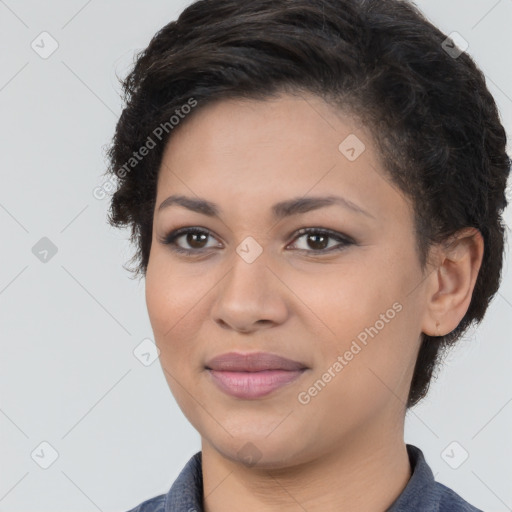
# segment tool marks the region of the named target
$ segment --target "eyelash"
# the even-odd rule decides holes
[[[340,251],[351,245],[356,244],[353,240],[346,236],[331,230],[323,228],[302,228],[294,233],[295,236],[292,243],[303,236],[311,234],[322,235],[340,242],[340,245],[325,249],[315,250],[295,249],[297,250],[315,254],[325,254]],[[172,251],[191,257],[206,253],[211,248],[193,249],[185,249],[177,245],[175,241],[182,236],[191,233],[195,234],[212,236],[208,230],[195,227],[188,227],[175,230],[165,236],[161,243],[169,245]]]

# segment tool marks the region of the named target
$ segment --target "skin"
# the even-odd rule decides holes
[[[385,176],[374,143],[361,123],[313,96],[284,94],[267,101],[225,100],[199,108],[174,131],[164,152],[158,183],[151,252],[146,277],[146,297],[148,312],[167,382],[182,411],[201,436],[205,510],[311,511],[330,510],[382,512],[401,494],[411,475],[403,434],[407,397],[422,334],[446,334],[456,327],[467,311],[483,253],[483,240],[477,229],[462,230],[450,245],[433,247],[428,269],[422,272],[415,247],[412,204]],[[260,399],[247,400],[231,397],[215,387],[204,365],[213,356],[232,351],[247,352],[268,351],[303,363],[309,368],[296,380]],[[397,302],[403,307],[307,404],[299,403],[298,394],[308,390],[349,348],[359,334],[378,320]],[[334,195],[346,198],[371,214],[366,216],[336,204],[278,220],[271,216],[272,204],[297,197]],[[175,204],[159,211],[158,205],[171,194],[203,198],[219,205],[220,217],[210,217]],[[211,233],[207,240],[182,236],[176,243],[201,255],[188,258],[161,242],[171,231],[185,226],[198,227]],[[355,240],[338,251],[327,251],[340,241],[296,234],[297,229],[309,227],[329,229]],[[364,142],[366,149],[352,162],[337,147],[352,133]],[[235,251],[249,235],[257,241],[263,252],[250,264]],[[253,453],[250,464],[241,455]]]

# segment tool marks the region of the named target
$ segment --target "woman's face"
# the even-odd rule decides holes
[[[314,96],[297,97],[284,95],[270,101],[221,101],[194,112],[172,136],[164,153],[158,184],[151,251],[146,278],[146,298],[150,320],[169,387],[185,415],[206,442],[224,456],[233,460],[250,456],[263,467],[289,465],[357,446],[359,441],[376,445],[403,428],[403,417],[425,313],[425,286],[415,247],[412,206],[382,172],[373,142],[363,127]],[[268,352],[300,363],[301,371],[279,370],[260,372],[213,372],[206,367],[212,358],[229,352],[246,353]],[[171,202],[160,210],[159,206],[170,196],[184,196],[193,201],[207,201],[217,211]],[[186,227],[198,230],[176,236],[172,245],[162,242],[175,230]],[[311,199],[337,197],[329,204]],[[293,208],[274,205],[301,201]],[[305,227],[312,233],[297,233]]]

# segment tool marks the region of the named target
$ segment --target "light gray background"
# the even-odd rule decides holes
[[[200,448],[200,438],[173,401],[158,361],[146,367],[132,353],[144,338],[152,338],[144,297],[144,283],[131,280],[122,266],[132,254],[127,231],[112,230],[106,223],[108,199],[96,200],[91,191],[101,183],[105,165],[103,148],[109,141],[121,109],[116,73],[124,77],[136,51],[145,47],[154,33],[177,15],[189,2],[172,1],[28,0],[0,0],[0,173],[0,226],[2,234],[0,276],[0,435],[0,512],[124,511],[150,497],[166,492],[187,460]],[[480,328],[471,331],[450,357],[426,400],[407,415],[406,440],[422,448],[437,478],[484,511],[512,511],[512,432],[511,337],[512,294],[509,248],[501,288]],[[469,43],[468,51],[484,70],[510,138],[512,118],[512,0],[449,1],[427,0],[417,2],[430,19],[448,34],[457,30]],[[58,42],[58,49],[44,60],[30,45],[45,30]],[[57,247],[57,253],[44,264],[31,250],[45,236]],[[458,469],[451,468],[442,452],[455,440],[458,444],[447,449],[453,466],[467,450],[469,457]],[[57,460],[45,470],[39,465],[50,462],[51,450],[39,444],[46,440],[58,453]],[[510,248],[511,208],[506,213]]]

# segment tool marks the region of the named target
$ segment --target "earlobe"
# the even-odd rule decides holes
[[[478,229],[470,227],[459,231],[445,243],[437,247],[438,251],[437,267],[430,274],[428,281],[426,300],[426,310],[422,328],[422,332],[430,336],[443,336],[454,330],[467,312],[483,257],[484,249],[483,237]]]

